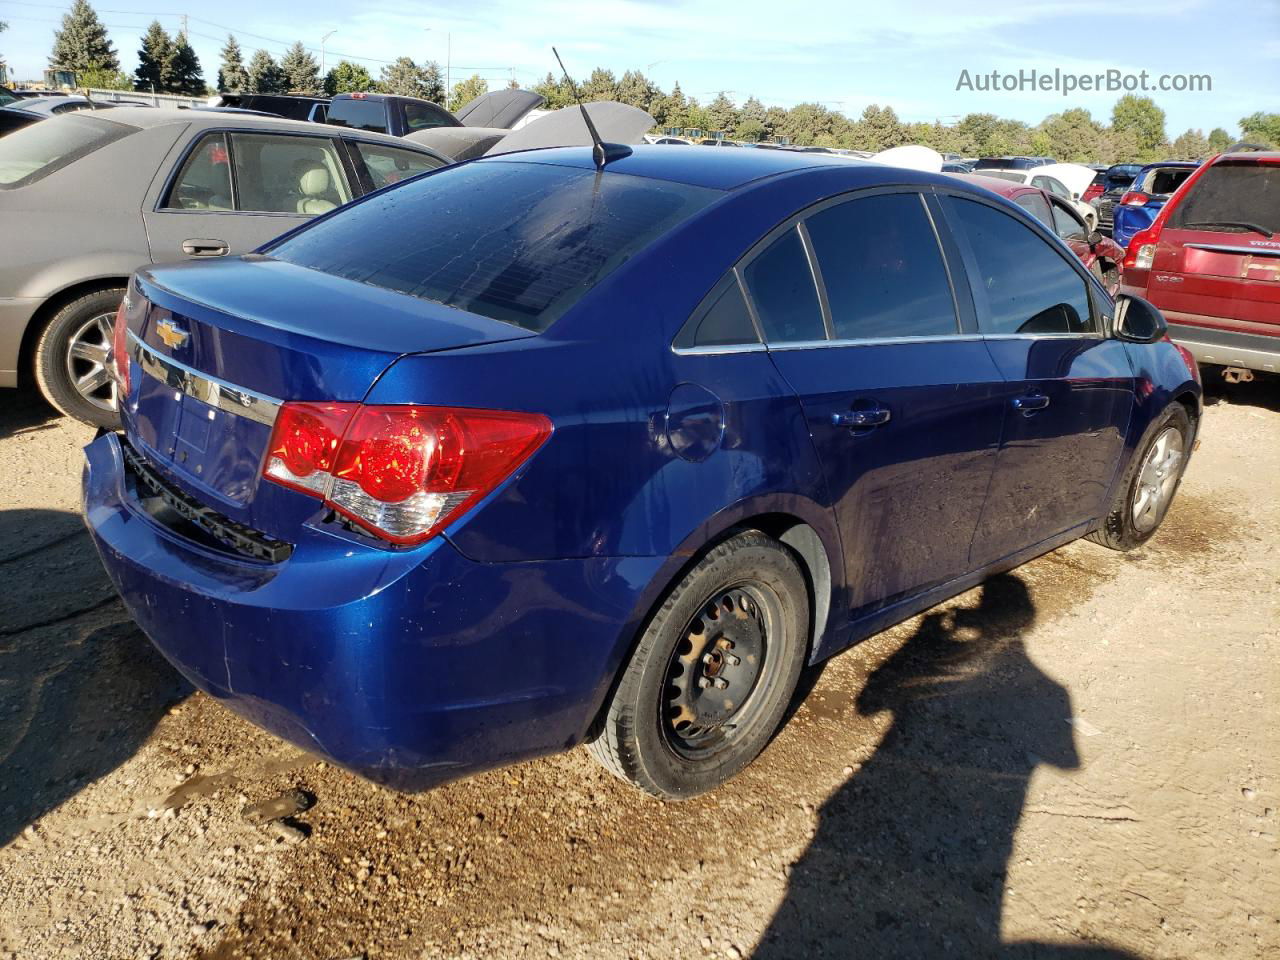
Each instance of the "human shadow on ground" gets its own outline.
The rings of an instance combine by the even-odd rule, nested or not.
[[[793,866],[788,892],[753,956],[759,960],[785,958],[1122,957],[1120,952],[1100,947],[1001,942],[1000,922],[1010,855],[1032,772],[1043,763],[1065,771],[1078,767],[1069,694],[1030,661],[1020,639],[1036,618],[1028,588],[1016,575],[1004,574],[985,583],[978,606],[928,614],[912,637],[872,675],[855,702],[863,716],[888,710],[894,721],[877,752],[820,810],[817,833],[802,858]]]
[[[159,654],[129,618],[118,600],[79,517],[67,511],[21,509],[0,512],[0,845],[7,843],[34,821],[134,755],[167,709],[193,689]]]

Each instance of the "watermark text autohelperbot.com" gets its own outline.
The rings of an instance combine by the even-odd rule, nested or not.
[[[961,69],[955,91],[984,92],[1025,92],[1060,93],[1065,97],[1077,92],[1130,93],[1161,92],[1212,92],[1212,76],[1207,74],[1154,74],[1145,70],[1134,72],[1112,69],[1096,73],[1072,73],[1056,68],[1050,72],[1031,68],[1008,72],[999,71],[977,72]]]

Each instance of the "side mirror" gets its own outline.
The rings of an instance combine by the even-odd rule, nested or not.
[[[1114,334],[1119,339],[1137,343],[1153,343],[1165,338],[1168,329],[1165,317],[1154,305],[1140,297],[1129,295],[1122,295],[1117,298],[1114,322]]]

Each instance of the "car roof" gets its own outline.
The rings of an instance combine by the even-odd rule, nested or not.
[[[179,123],[189,125],[193,130],[214,129],[233,129],[291,132],[319,134],[323,130],[327,135],[374,141],[420,152],[434,152],[424,145],[399,137],[371,132],[329,126],[301,120],[239,112],[235,113],[215,112],[202,109],[184,109],[122,106],[107,111],[77,112],[82,117],[88,115],[99,121],[117,123],[143,129]]]
[[[632,146],[630,155],[610,162],[606,170],[631,175],[723,190],[733,190],[759,179],[814,169],[862,167],[869,171],[868,182],[885,179],[889,171],[906,172],[900,168],[829,154],[774,150],[737,150],[671,151],[658,144]],[[485,158],[475,162],[535,162],[590,169],[595,169],[591,149],[584,147],[562,147],[503,154]]]

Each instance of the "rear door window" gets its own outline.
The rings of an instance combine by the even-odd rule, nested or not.
[[[1169,227],[1244,234],[1260,232],[1258,228],[1273,236],[1280,232],[1280,165],[1272,163],[1242,162],[1218,162],[1203,172],[1172,212]]]
[[[15,131],[0,139],[0,189],[20,188],[36,181],[116,140],[120,139],[136,131],[136,127],[91,116],[74,113],[42,121]]]
[[[387,133],[385,105],[381,100],[338,98],[329,102],[327,114],[327,124],[371,132]]]
[[[805,220],[828,298],[834,339],[872,339],[940,336],[957,333],[958,328],[952,292],[938,241],[921,196],[913,192],[859,198],[826,208]]]
[[[244,211],[314,215],[327,212],[350,200],[351,193],[334,141],[325,137],[232,133],[231,152],[238,195],[237,209]]]
[[[268,249],[270,256],[307,268],[409,294],[541,332],[606,277],[655,240],[722,195],[721,191],[654,179],[543,163],[489,160],[455,166],[355,204],[340,217],[323,220]]]
[[[750,261],[742,272],[767,342],[775,344],[826,340],[826,332],[818,295],[811,267],[797,228],[793,227],[782,234],[763,252]]]
[[[1082,334],[1092,332],[1091,306],[1086,282],[1057,250],[1024,224],[1005,213],[980,202],[956,197],[947,197],[948,205],[972,251],[977,268],[976,276],[970,276],[979,310],[979,329],[985,334],[997,336],[1022,335]]]

